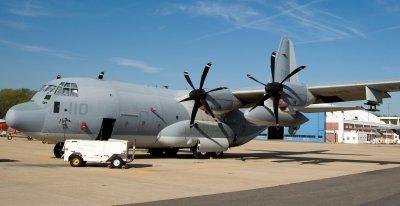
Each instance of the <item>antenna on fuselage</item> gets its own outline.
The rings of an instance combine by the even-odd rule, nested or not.
[[[103,80],[104,74],[104,72],[102,72],[99,74],[97,79],[99,80]]]
[[[57,79],[61,79],[61,75],[58,74],[56,78]]]

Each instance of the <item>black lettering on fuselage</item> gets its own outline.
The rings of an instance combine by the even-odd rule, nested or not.
[[[82,115],[86,115],[88,112],[88,105],[83,103],[81,104],[79,104],[79,114]]]
[[[69,114],[77,115],[76,114],[82,115],[86,115],[88,112],[88,104],[84,103],[75,103],[71,102],[69,106]]]

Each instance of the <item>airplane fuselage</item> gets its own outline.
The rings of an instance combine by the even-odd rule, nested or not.
[[[37,139],[51,143],[63,142],[67,139],[91,139],[106,140],[110,138],[136,141],[136,148],[192,147],[197,143],[186,139],[191,136],[189,131],[185,134],[179,133],[179,126],[177,126],[177,133],[172,141],[159,135],[162,130],[171,125],[190,119],[190,112],[191,102],[183,103],[178,101],[187,94],[187,91],[176,91],[160,88],[87,78],[64,78],[48,82],[29,102],[17,105],[11,109],[7,115],[7,121],[16,128]],[[236,110],[228,113],[225,123],[232,131],[227,138],[230,146],[237,146],[250,141],[266,127],[253,125],[244,118],[244,112]],[[212,118],[200,109],[195,120],[206,122],[215,122]],[[53,90],[46,91],[46,87],[54,86]],[[213,126],[218,127],[217,122]]]

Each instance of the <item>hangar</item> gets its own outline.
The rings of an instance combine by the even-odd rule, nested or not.
[[[385,130],[377,132],[373,127],[381,127],[389,125],[400,125],[400,117],[379,117],[373,113],[362,110],[354,110],[350,111],[347,111],[312,113],[305,114],[309,121],[300,128],[295,135],[290,135],[286,127],[280,134],[276,134],[276,128],[270,128],[261,133],[256,139],[260,140],[275,139],[284,139],[285,141],[306,142],[317,142],[340,143],[366,143],[370,142],[375,143],[385,143],[400,142],[399,135],[390,130]]]

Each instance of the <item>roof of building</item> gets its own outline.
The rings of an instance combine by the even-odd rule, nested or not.
[[[381,124],[385,124],[385,122],[383,121],[378,117],[372,113],[362,110],[353,110],[349,111],[345,111],[343,112],[344,118],[344,120],[351,121],[367,123]],[[341,111],[337,111],[339,112],[327,112],[326,115],[326,121],[329,122],[335,122],[339,120],[341,116]]]

